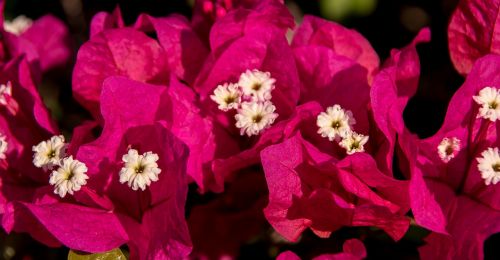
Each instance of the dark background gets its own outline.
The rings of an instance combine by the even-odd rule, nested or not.
[[[357,30],[367,38],[378,53],[382,61],[388,57],[391,48],[400,48],[408,44],[422,26],[430,26],[432,33],[432,42],[418,46],[422,70],[418,92],[406,108],[404,115],[407,126],[421,137],[427,137],[435,133],[442,123],[449,99],[464,80],[454,69],[449,58],[447,42],[447,25],[457,0],[370,0],[358,1],[358,7],[346,8],[350,0],[337,1],[333,0],[312,1],[308,0],[286,1],[295,15],[312,14],[336,20],[346,26]],[[190,16],[191,8],[189,1],[177,0],[132,0],[128,1],[92,0],[15,0],[7,2],[5,17],[9,20],[21,14],[35,19],[45,14],[50,13],[64,20],[70,28],[75,56],[79,46],[88,39],[88,26],[93,15],[99,11],[112,11],[118,4],[121,8],[126,23],[130,24],[134,22],[139,13],[145,12],[155,16],[163,16],[175,12]],[[331,239],[319,239],[306,231],[300,244],[280,246],[279,251],[291,249],[300,255],[306,255],[311,248],[338,248],[339,239],[363,235],[369,258],[400,259],[418,259],[417,246],[422,244],[421,238],[427,233],[423,229],[411,228],[405,238],[396,243],[380,232],[368,229],[343,229],[333,235]],[[45,77],[40,89],[45,101],[57,119],[63,131],[69,134],[74,126],[89,116],[71,97],[71,71],[75,58],[69,66],[49,72]],[[24,234],[0,234],[0,259],[66,259],[68,252],[65,248],[53,249],[45,247]],[[268,258],[276,248],[272,247],[263,239],[245,246],[241,249],[241,258],[249,259]],[[485,242],[486,259],[500,259],[500,254],[496,248],[500,243],[500,235],[496,235]]]

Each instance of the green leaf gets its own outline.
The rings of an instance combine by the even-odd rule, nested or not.
[[[123,253],[119,248],[117,248],[110,251],[101,253],[94,253],[94,254],[70,250],[68,256],[68,260],[121,260],[125,260],[127,259]]]

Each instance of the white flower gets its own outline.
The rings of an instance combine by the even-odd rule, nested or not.
[[[0,159],[6,159],[6,153],[8,148],[8,144],[6,140],[6,136],[0,134]]]
[[[148,152],[144,153],[143,155],[139,155],[137,150],[133,149],[129,149],[127,154],[123,155],[122,160],[125,164],[123,168],[119,172],[120,179],[120,183],[124,183],[127,182],[129,187],[130,187],[134,190],[138,190],[139,187],[143,191],[153,182],[158,181],[158,176],[161,172],[161,169],[158,168],[158,164],[156,162],[160,159],[156,153]]]
[[[341,108],[341,106],[336,104],[336,105],[327,108],[326,112],[322,112],[318,115],[317,120],[317,126],[319,127],[318,134],[321,134],[321,136],[327,138],[331,141],[346,137],[351,130],[351,128],[356,122],[353,117],[352,112],[348,110],[346,111]]]
[[[478,118],[481,117],[487,119],[491,121],[495,121],[500,118],[500,90],[495,88],[490,87],[486,87],[481,89],[478,96],[473,96],[473,98],[481,107],[479,110]]]
[[[270,127],[278,116],[278,114],[274,113],[276,108],[271,102],[268,101],[264,102],[246,102],[242,103],[240,108],[235,116],[236,122],[236,127],[240,129],[240,134],[242,135],[246,134],[248,136],[257,135],[264,129]]]
[[[226,83],[218,86],[214,91],[214,95],[210,96],[212,100],[216,102],[219,105],[218,108],[223,111],[227,111],[233,109],[237,109],[241,100],[241,92],[238,85],[230,83]]]
[[[238,84],[241,88],[244,95],[251,97],[253,101],[266,101],[271,99],[272,97],[271,93],[275,86],[274,84],[276,80],[272,78],[269,72],[263,72],[255,69],[253,70],[248,70],[240,75]]]
[[[352,131],[347,134],[347,136],[343,138],[341,142],[338,142],[340,146],[346,149],[346,153],[350,155],[351,154],[353,154],[357,152],[364,152],[364,146],[367,142],[369,138],[368,136],[365,136]]]
[[[8,105],[8,102],[12,96],[12,86],[10,81],[9,81],[5,84],[0,84],[0,104],[6,106]]]
[[[67,145],[65,142],[64,136],[60,135],[52,137],[48,140],[41,142],[35,146],[33,146],[32,150],[34,153],[33,160],[33,164],[37,167],[45,167],[50,169],[52,166],[59,165],[61,158],[65,158],[65,152]]]
[[[88,178],[86,174],[88,169],[85,164],[77,160],[74,160],[72,156],[63,159],[60,167],[56,171],[52,171],[49,181],[50,184],[55,186],[54,189],[54,193],[59,195],[62,199],[68,193],[72,195],[76,191],[80,190],[81,186],[85,185]]]
[[[485,185],[490,185],[491,183],[496,184],[500,181],[500,156],[498,147],[492,148],[490,147],[481,153],[481,157],[476,158],[478,162],[478,169],[481,173],[481,177],[485,180]]]
[[[454,137],[450,138],[444,138],[442,139],[437,148],[438,154],[442,161],[446,163],[448,162],[456,156],[460,150],[461,149],[460,144],[460,140]]]
[[[26,31],[32,25],[33,21],[25,16],[24,15],[20,15],[13,20],[11,21],[4,21],[4,30],[11,33],[16,35],[20,35]]]

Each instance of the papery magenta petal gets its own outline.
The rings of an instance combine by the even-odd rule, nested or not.
[[[343,245],[343,250],[346,254],[347,253],[351,254],[360,258],[365,258],[367,255],[366,249],[364,245],[360,240],[356,239],[348,239],[350,240],[346,240]]]
[[[119,7],[116,7],[112,13],[102,12],[95,14],[92,18],[90,25],[90,38],[100,33],[105,30],[119,28],[124,28],[124,23],[122,17],[121,11]]]
[[[67,26],[59,19],[51,15],[46,15],[36,20],[35,20],[28,30],[21,35],[21,37],[26,39],[32,43],[36,47],[39,57],[40,66],[43,72],[56,67],[67,65],[72,54],[71,49],[69,36],[70,36]]]
[[[400,160],[400,166],[403,171],[407,171],[411,176],[409,183],[409,194],[411,207],[416,223],[428,229],[438,233],[447,234],[445,227],[446,225],[446,220],[442,209],[435,199],[435,191],[428,188],[424,178],[424,173],[427,175],[431,175],[435,165],[435,163],[431,163],[425,162],[425,157],[420,155],[426,151],[424,146],[418,144],[420,142],[416,136],[411,134],[407,129],[404,129],[402,133],[398,136],[398,142],[400,149],[407,161]],[[437,155],[437,144],[427,152]],[[429,167],[425,166],[422,169],[423,164],[428,164]],[[406,161],[406,168],[402,163]]]
[[[262,210],[265,205],[267,198],[267,189],[264,177],[260,172],[240,172],[231,183],[226,191],[217,198],[207,204],[194,206],[191,211],[188,223],[194,246],[193,257],[207,257],[213,259],[224,257],[238,257],[242,246],[250,241],[268,227]],[[212,239],[206,239],[209,234]]]
[[[391,213],[387,208],[378,206],[360,206],[355,209],[352,221],[352,226],[374,226],[380,228],[386,232],[390,237],[396,241],[400,240],[404,235],[408,229],[410,224],[410,218],[400,215],[391,214]]]
[[[119,124],[124,130],[128,126],[134,126],[153,123],[161,116],[167,117],[168,113],[167,88],[163,86],[148,84],[140,82],[124,77],[110,77],[103,83],[102,92],[100,96],[101,106],[101,113],[106,123],[111,124]]]
[[[301,258],[296,255],[296,254],[291,251],[286,251],[281,253],[277,256],[276,260],[300,260]]]
[[[269,192],[269,203],[264,212],[271,225],[282,235],[287,239],[295,241],[305,228],[309,227],[317,235],[321,237],[328,237],[330,233],[344,226],[376,226],[386,231],[393,239],[397,240],[401,238],[409,227],[409,219],[402,215],[394,213],[400,210],[399,206],[381,197],[370,189],[362,180],[353,175],[353,170],[358,168],[350,165],[356,161],[342,162],[337,162],[331,157],[321,152],[311,144],[301,138],[300,133],[280,144],[270,146],[261,151],[261,159],[268,184]],[[360,168],[366,167],[360,164]]]
[[[218,191],[223,191],[223,176],[215,176],[210,167],[210,162],[217,157],[226,157],[237,152],[239,147],[235,141],[220,125],[208,118],[200,116],[204,113],[196,105],[196,95],[191,89],[175,80],[171,80],[171,85],[168,90],[170,98],[170,112],[166,116],[171,130],[174,134],[188,145],[190,152],[187,169],[188,175],[199,185],[201,193],[207,190]],[[217,142],[225,145],[223,146],[216,146]]]
[[[447,218],[449,222],[448,228],[453,240],[443,235],[435,234],[430,235],[426,240],[427,245],[420,248],[420,254],[422,258],[427,259],[438,257],[441,259],[484,259],[484,241],[490,236],[500,231],[500,213],[470,199],[464,196],[460,196],[455,199],[447,200],[446,203],[450,205],[447,214]]]
[[[17,218],[24,215],[32,217],[31,224],[25,225],[18,223],[12,227],[14,230],[35,232],[39,233],[44,229],[63,244],[73,249],[89,252],[101,252],[110,250],[120,246],[126,242],[128,237],[120,223],[113,213],[102,210],[94,209],[65,203],[49,204],[43,204],[39,205],[27,203],[13,203],[11,214],[4,215],[3,222],[9,221],[9,218]],[[34,222],[40,223],[37,226]],[[39,228],[41,231],[34,231]],[[40,228],[42,224],[44,228]]]
[[[18,104],[21,111],[19,116],[29,117],[31,123],[37,124],[36,128],[41,128],[43,132],[56,133],[58,130],[54,120],[51,119],[49,111],[44,104],[35,84],[34,77],[27,60],[20,57],[7,63],[3,69],[0,79],[3,82],[11,81],[12,85],[12,95]],[[36,126],[30,126],[34,128]]]
[[[84,205],[91,207],[112,211],[114,210],[114,206],[112,201],[106,196],[97,194],[95,191],[90,189],[89,189],[86,185],[82,187],[80,191],[74,194],[75,200]]]
[[[217,55],[229,44],[238,39],[247,35],[253,35],[262,33],[262,28],[265,28],[278,34],[280,33],[284,35],[287,29],[294,27],[294,20],[292,16],[285,5],[275,0],[271,0],[269,1],[262,1],[250,10],[248,9],[239,8],[229,12],[212,26],[210,33],[210,46],[212,51]]]
[[[390,59],[385,62],[384,67],[377,75],[374,79],[371,90],[371,105],[375,122],[385,136],[386,140],[379,148],[376,154],[377,161],[384,172],[391,172],[394,149],[396,142],[396,133],[401,134],[405,128],[403,118],[403,111],[408,101],[415,93],[418,85],[418,81],[420,73],[420,64],[416,47],[418,43],[425,42],[430,40],[430,32],[428,28],[425,28],[420,31],[411,44],[401,50],[392,50]]]
[[[377,70],[380,62],[378,56],[370,44],[361,34],[354,30],[346,28],[336,23],[312,16],[306,15],[302,23],[295,33],[292,43],[292,47],[311,46],[323,46],[331,50],[337,55],[346,57],[356,62],[367,69],[368,73],[367,74],[368,78],[371,78]]]
[[[287,217],[289,209],[292,206],[294,197],[302,197],[303,193],[301,189],[301,181],[299,176],[293,169],[303,161],[302,154],[302,150],[299,138],[291,138],[280,145],[270,146],[261,152],[261,159],[265,174],[269,190],[269,203],[264,210],[264,214],[273,227],[285,238],[292,241],[296,241],[300,235],[312,222],[304,218],[300,218],[288,220]]]
[[[13,34],[6,32],[2,32],[2,39],[4,47],[5,47],[9,57],[18,58],[23,55],[30,65],[33,70],[34,77],[36,82],[40,82],[41,78],[41,69],[40,65],[39,54],[35,45],[27,39],[23,37],[19,37]]]
[[[208,49],[191,27],[188,21],[185,17],[178,15],[173,15],[162,18],[157,18],[143,14],[138,19],[135,25],[136,28],[146,31],[155,31],[159,42],[163,48],[167,59],[169,68],[178,78],[183,80],[192,85],[203,64],[204,60],[208,54]]]
[[[176,184],[183,187],[176,190],[184,194],[181,201],[181,197],[173,198],[163,202],[160,202],[144,214],[143,221],[143,230],[147,234],[151,234],[149,239],[146,239],[139,234],[139,237],[131,240],[144,240],[149,245],[145,248],[140,248],[141,259],[177,259],[187,257],[191,251],[192,247],[184,215],[184,209],[185,199],[187,195],[187,186],[185,182]]]
[[[372,157],[365,153],[356,153],[345,158],[337,163],[337,167],[345,170],[343,171],[348,171],[360,181],[371,188],[375,188],[382,197],[390,200],[391,201],[384,200],[380,200],[381,198],[377,195],[369,190],[367,196],[375,198],[374,204],[381,203],[381,206],[385,205],[395,212],[398,211],[405,213],[410,209],[410,202],[408,194],[408,189],[409,185],[408,181],[397,180],[384,174],[378,170],[376,163]],[[362,187],[352,189],[359,189],[359,191],[366,189]],[[393,203],[397,201],[397,205]]]
[[[7,153],[8,160],[1,163],[8,163],[7,171],[9,174],[4,175],[5,179],[15,185],[23,186],[23,183],[31,181],[45,183],[48,175],[33,166],[31,147],[48,138],[53,135],[58,133],[57,128],[35,87],[29,65],[25,59],[21,57],[10,61],[1,69],[0,78],[0,82],[10,82],[12,87],[12,98],[8,106],[16,106],[13,110],[3,106],[0,112],[0,123],[2,130],[2,134],[6,136],[9,145]]]
[[[70,141],[66,153],[72,155],[76,155],[79,147],[84,144],[88,143],[94,140],[95,138],[93,132],[94,129],[98,128],[98,123],[94,121],[85,121],[73,129],[73,132],[71,138],[71,143]]]
[[[453,14],[448,29],[448,38],[450,55],[454,65],[458,72],[462,74],[468,74],[476,60],[490,53],[500,54],[500,0],[487,1],[475,0],[461,0],[458,5]]]
[[[274,10],[278,4],[283,5],[284,1],[282,0],[211,0],[196,0],[193,9],[192,22],[193,26],[202,39],[207,39],[211,28],[214,22],[224,17],[229,12],[234,11],[234,9],[248,9],[252,10],[259,9],[270,12],[266,9]],[[293,25],[293,20],[288,17],[289,23],[292,23],[291,28]],[[286,14],[282,10],[283,15]]]
[[[366,258],[366,250],[364,244],[360,240],[356,239],[349,239],[344,242],[343,247],[343,252],[331,254],[324,254],[311,258],[314,260],[360,260]],[[300,260],[301,258],[291,251],[286,251],[277,256],[276,260]]]
[[[143,33],[130,28],[122,28],[105,31],[93,37],[80,48],[74,70],[73,75],[73,90],[76,99],[96,117],[99,117],[99,99],[103,82],[107,77],[114,76],[124,76],[128,78],[142,82],[155,83],[166,83],[168,80],[168,67],[163,48],[154,40],[150,38]]]

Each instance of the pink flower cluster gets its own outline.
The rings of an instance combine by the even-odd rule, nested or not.
[[[430,30],[424,27],[406,47],[394,49],[383,63],[368,41],[357,32],[330,21],[306,15],[298,26],[282,1],[220,0],[198,0],[191,20],[179,15],[156,18],[142,13],[132,25],[125,25],[119,10],[95,14],[90,26],[90,39],[79,48],[72,80],[74,98],[94,116],[74,129],[71,138],[63,138],[36,89],[43,72],[66,63],[71,54],[67,41],[68,31],[60,21],[48,15],[35,21],[12,21],[0,27],[0,213],[5,231],[26,232],[49,247],[63,245],[72,249],[92,253],[106,251],[127,244],[132,259],[167,259],[237,257],[238,248],[268,223],[281,239],[294,242],[308,229],[323,239],[344,227],[373,227],[382,230],[396,241],[404,236],[412,222],[431,231],[420,251],[423,259],[478,259],[482,257],[484,240],[500,230],[500,139],[498,135],[500,124],[500,1],[461,0],[454,14],[448,32],[451,57],[456,69],[467,78],[451,101],[442,127],[433,137],[421,140],[406,128],[402,113],[418,86],[420,66],[416,45],[430,41]],[[367,254],[362,242],[353,238],[344,242],[343,252],[320,255],[314,259],[363,259]],[[219,193],[208,203],[191,207],[186,221],[187,186],[196,184],[199,193]],[[279,254],[278,259],[300,259],[290,251]],[[395,178],[394,160],[398,161],[404,178]]]

